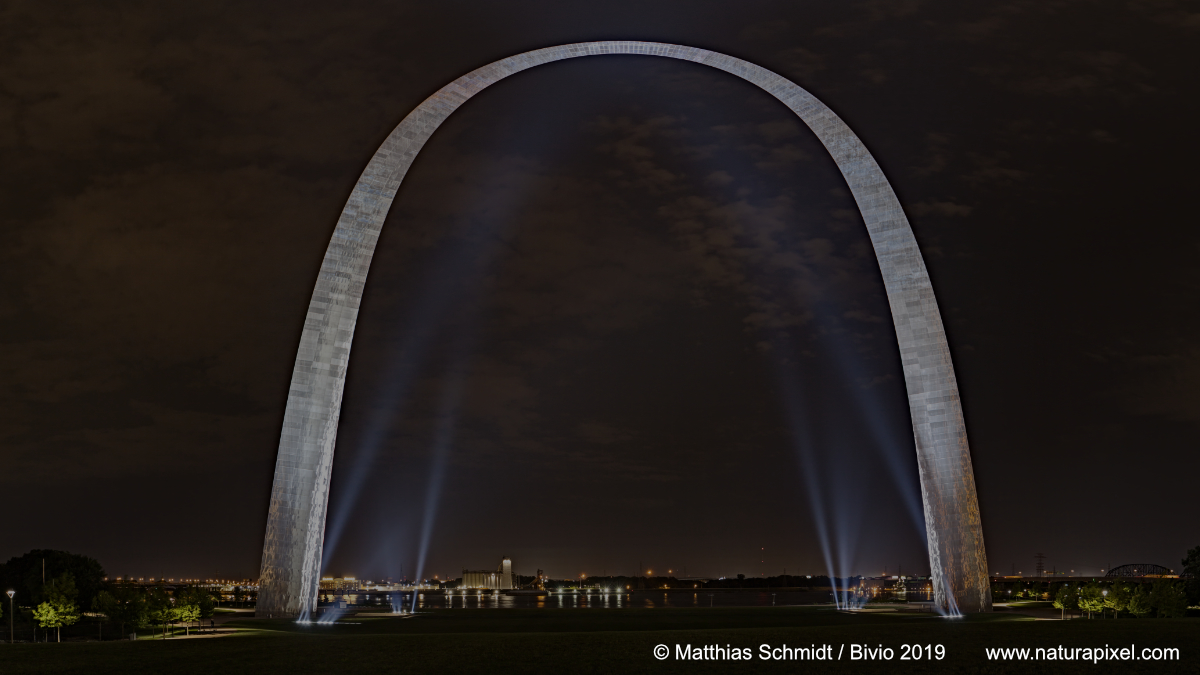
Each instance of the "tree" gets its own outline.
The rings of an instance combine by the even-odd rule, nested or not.
[[[128,624],[136,628],[146,627],[148,619],[145,596],[139,589],[124,585],[118,585],[113,587],[111,591],[102,591],[98,593],[93,605],[93,609],[102,613],[110,620],[117,622],[120,626],[120,635],[125,635],[125,625]]]
[[[0,590],[11,588],[23,594],[31,607],[48,600],[45,593],[49,580],[58,578],[67,571],[72,575],[78,594],[75,600],[81,606],[90,607],[95,595],[105,587],[105,572],[99,562],[90,557],[57,550],[35,549],[19,557],[12,558],[0,566]]]
[[[1187,552],[1186,557],[1181,561],[1183,566],[1182,574],[1187,577],[1186,588],[1188,602],[1193,605],[1200,604],[1200,545]]]
[[[77,607],[74,603],[59,604],[56,608],[59,620],[57,640],[61,642],[61,627],[72,625],[79,621],[81,615]]]
[[[1167,582],[1160,596],[1160,603],[1157,609],[1160,617],[1167,618],[1182,618],[1186,616],[1188,607],[1188,598],[1185,584],[1179,583]]]
[[[1114,583],[1105,599],[1105,606],[1114,610],[1114,618],[1119,618],[1119,612],[1127,610],[1133,592],[1131,587],[1127,584],[1120,581]]]
[[[44,593],[47,600],[38,607],[48,606],[50,610],[44,611],[44,616],[50,617],[54,623],[53,627],[57,629],[57,639],[61,642],[61,627],[72,625],[78,621],[80,616],[75,600],[78,594],[73,575],[69,572],[65,572],[47,584]]]
[[[175,608],[177,620],[183,622],[185,626],[185,636],[189,634],[188,630],[191,623],[199,621],[201,612],[200,607],[193,604],[185,604]]]
[[[1154,611],[1150,601],[1150,594],[1146,589],[1144,584],[1140,584],[1131,596],[1128,605],[1128,611],[1139,618],[1147,617]]]
[[[162,628],[163,638],[167,637],[167,626],[171,624],[176,620],[177,615],[172,599],[162,587],[156,587],[146,594],[146,602],[147,614],[151,620]]]
[[[1054,608],[1059,608],[1062,612],[1062,618],[1065,618],[1065,611],[1070,610],[1075,610],[1078,606],[1078,596],[1075,588],[1068,584],[1064,584],[1059,589],[1054,599],[1053,604]]]
[[[61,627],[62,623],[57,611],[53,604],[48,602],[43,602],[34,610],[33,615],[40,627],[47,630],[52,628],[57,629]]]
[[[70,572],[65,572],[57,578],[51,580],[46,586],[44,595],[47,600],[61,604],[74,603],[79,594],[74,577]]]
[[[214,599],[212,593],[203,588],[195,586],[190,586],[176,595],[177,602],[185,604],[198,606],[199,614],[197,619],[207,619],[212,617],[215,606]]]
[[[105,590],[99,592],[93,600],[92,606],[92,610],[103,615],[107,620],[119,623],[120,627],[120,634],[124,636],[124,622],[119,620],[116,615],[119,611],[118,601],[109,591]]]
[[[1092,613],[1102,611],[1105,606],[1105,600],[1102,589],[1095,581],[1088,583],[1080,592],[1078,602],[1079,606],[1083,611],[1087,611],[1090,619]]]
[[[1186,593],[1182,585],[1167,579],[1159,579],[1154,581],[1149,596],[1150,604],[1160,618],[1181,618],[1186,615],[1187,607],[1187,598]]]

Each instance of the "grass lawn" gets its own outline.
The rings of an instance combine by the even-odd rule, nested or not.
[[[226,638],[101,643],[21,644],[0,648],[0,673],[350,673],[383,671],[520,673],[563,672],[827,672],[864,673],[929,672],[1200,673],[1200,619],[1154,620],[1031,621],[1009,611],[951,621],[925,615],[888,612],[849,615],[818,607],[767,608],[562,610],[533,609],[435,610],[413,618],[355,617],[333,626],[301,626],[289,621],[248,620],[229,623],[242,631]],[[1182,660],[1171,662],[1132,661],[1098,665],[1079,661],[1031,664],[988,662],[984,647],[1101,647],[1108,646],[1178,647]],[[675,644],[734,646],[753,650],[751,661],[676,661]],[[760,644],[783,646],[831,645],[834,661],[764,661],[758,658]],[[944,645],[944,660],[901,661],[903,644]],[[893,660],[851,661],[851,643],[895,649]],[[667,644],[672,655],[662,662],[653,656],[655,646]]]

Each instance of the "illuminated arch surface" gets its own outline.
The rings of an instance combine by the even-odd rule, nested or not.
[[[965,612],[988,611],[991,605],[985,553],[972,466],[957,385],[941,317],[922,256],[898,199],[874,158],[844,122],[814,96],[787,79],[744,60],[701,49],[661,43],[609,41],[565,45],[527,52],[486,65],[452,82],[424,101],[399,124],[371,159],[345,205],[325,255],[306,317],[289,391],[275,471],[263,551],[257,614],[299,618],[310,613],[317,595],[333,455],[351,345],[366,278],[380,232],[395,195],[415,157],[442,122],[476,93],[508,76],[542,64],[578,57],[611,54],[660,56],[703,64],[728,72],[762,88],[795,112],[819,138],[844,176],[863,217],[880,266],[898,337],[915,438],[935,600],[939,605]]]

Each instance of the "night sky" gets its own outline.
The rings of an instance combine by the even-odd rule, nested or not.
[[[526,50],[586,40],[633,39],[693,45],[743,58],[797,81],[843,117],[879,161],[908,212],[941,305],[963,398],[991,572],[1031,571],[1040,551],[1048,568],[1088,572],[1135,561],[1175,566],[1200,540],[1194,517],[1200,423],[1200,230],[1196,215],[1200,105],[1196,74],[1197,5],[1163,1],[958,3],[909,0],[786,3],[690,2],[357,3],[3,3],[0,11],[0,500],[0,561],[33,548],[60,548],[97,557],[111,575],[256,577],[281,422],[304,314],[331,230],[360,172],[389,131],[424,98],[467,71]],[[405,179],[377,250],[357,328],[341,419],[326,540],[326,572],[374,579],[416,574],[424,522],[432,523],[423,575],[492,568],[508,554],[521,574],[631,574],[644,567],[688,575],[825,574],[816,521],[836,532],[839,573],[928,572],[910,422],[895,337],[878,269],[859,214],[832,160],[798,119],[770,95],[714,68],[653,57],[605,56],[548,64],[512,77],[477,95],[434,135]]]

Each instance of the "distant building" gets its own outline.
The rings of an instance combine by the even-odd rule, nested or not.
[[[464,569],[462,573],[462,580],[458,588],[467,589],[500,590],[511,590],[515,588],[514,579],[512,572],[512,562],[506,555],[496,571],[472,571]]]
[[[932,582],[929,577],[913,576],[895,576],[871,577],[863,577],[859,579],[859,589],[864,595],[874,596],[889,592],[898,595],[905,595],[909,593],[932,593]]]
[[[354,577],[323,577],[319,583],[319,590],[324,591],[347,592],[360,590],[364,584]]]

